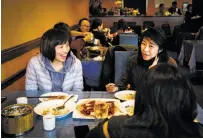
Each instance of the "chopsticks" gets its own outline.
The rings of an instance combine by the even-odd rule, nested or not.
[[[37,96],[35,97],[26,97],[29,98],[57,98],[59,96]]]

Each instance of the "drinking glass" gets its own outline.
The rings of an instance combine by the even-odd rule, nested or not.
[[[15,100],[17,100],[17,104],[28,104],[28,100],[27,97],[19,97]]]

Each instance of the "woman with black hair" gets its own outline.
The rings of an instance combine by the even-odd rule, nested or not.
[[[119,45],[119,34],[122,33],[123,33],[128,30],[129,26],[127,23],[128,22],[123,19],[120,19],[117,24],[117,28],[116,35],[113,39],[112,44],[115,45]]]
[[[40,54],[31,58],[27,67],[26,74],[26,90],[30,90],[53,91],[76,91],[78,92],[83,90],[83,85],[82,66],[80,60],[79,60],[74,56],[70,50],[70,44],[69,46],[70,37],[68,33],[67,32],[57,28],[53,28],[51,29],[50,29],[44,33],[41,39],[40,50]]]
[[[158,64],[158,65],[149,70],[143,77],[141,81],[141,86],[138,87],[136,94],[135,104],[134,111],[134,116],[115,116],[101,123],[95,128],[88,133],[87,137],[96,137],[137,138],[159,138],[157,137],[166,138],[191,138],[203,137],[203,125],[199,123],[194,122],[197,115],[197,103],[195,94],[189,81],[184,78],[180,73],[177,68],[171,65],[167,64]]]
[[[130,58],[127,68],[123,76],[122,82],[120,84],[116,85],[114,83],[110,83],[106,85],[107,92],[113,93],[114,92],[125,89],[130,86],[131,89],[136,89],[138,85],[139,86],[140,79],[141,79],[143,74],[149,69],[154,66],[158,63],[169,63],[174,65],[177,66],[175,60],[168,56],[166,52],[165,47],[166,38],[164,33],[161,29],[155,28],[150,28],[144,32],[141,37],[141,44],[139,49],[138,54]]]
[[[105,36],[105,32],[103,32],[103,22],[99,19],[94,19],[92,22],[90,31],[93,33],[94,37],[94,38],[99,39],[102,46],[104,46],[108,47],[109,46],[108,42],[108,38]]]
[[[185,23],[186,23],[191,20],[192,17],[194,16],[192,12],[192,7],[193,9],[192,4],[188,4],[187,6],[187,10],[185,14]]]

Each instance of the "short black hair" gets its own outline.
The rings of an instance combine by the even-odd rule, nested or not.
[[[187,9],[188,11],[191,6],[192,8],[192,4],[188,4],[187,7]]]
[[[173,0],[172,5],[177,5],[177,3],[178,2],[174,1]]]
[[[159,6],[159,8],[163,7],[164,5],[162,2]]]
[[[192,87],[188,79],[181,74],[176,67],[168,64],[158,64],[151,69],[145,74],[141,80],[141,85],[137,89],[135,101],[135,105],[134,112],[136,116],[135,117],[133,125],[135,127],[141,127],[144,129],[148,128],[158,136],[161,137],[178,137],[178,135],[184,134],[185,136],[190,135],[190,136],[195,135],[191,129],[193,122],[197,115],[197,105],[196,96]]]
[[[55,23],[54,28],[56,28],[60,29],[68,33],[69,41],[69,45],[71,43],[72,39],[70,26],[67,24],[63,22],[60,22],[56,24]]]
[[[122,19],[120,19],[117,24],[117,28],[118,30],[123,29],[124,30],[128,29],[129,26],[128,25],[126,20]]]
[[[69,41],[69,37],[67,33],[67,32],[64,31],[60,29],[56,28],[52,28],[45,32],[41,38],[40,47],[40,51],[42,55],[52,61],[55,59],[55,48],[57,45],[61,45],[67,43]]]
[[[141,43],[143,39],[146,38],[151,38],[159,47],[159,49],[164,49],[165,47],[166,36],[163,30],[159,28],[156,27],[152,27],[148,29],[142,33],[141,38]]]
[[[102,20],[98,19],[95,19],[92,21],[91,28],[90,30],[92,31],[93,29],[97,29],[99,25],[100,27],[102,24]]]
[[[87,18],[83,18],[79,20],[78,25],[81,26],[82,21],[84,21],[85,20],[90,22]]]

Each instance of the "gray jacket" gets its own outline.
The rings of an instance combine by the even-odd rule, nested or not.
[[[46,69],[44,64],[42,60],[42,56],[41,55],[37,55],[37,56],[32,57],[27,67],[26,74],[26,87],[25,85],[26,90],[34,90],[51,91],[52,89],[52,83],[50,75],[48,70]],[[66,73],[64,79],[64,83],[63,81],[62,88],[63,92],[70,91],[82,91],[83,89],[83,79],[82,66],[80,60],[78,60],[71,52],[71,55],[73,59],[73,63],[69,69]]]

